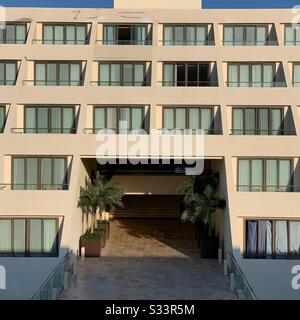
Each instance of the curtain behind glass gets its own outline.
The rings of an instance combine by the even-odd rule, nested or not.
[[[61,108],[59,107],[52,107],[51,110],[51,133],[62,133],[61,120],[62,122],[61,115]]]
[[[46,85],[46,65],[44,64],[37,63],[35,66],[35,85],[39,86],[43,86]]]
[[[201,128],[200,123],[200,109],[198,108],[190,108],[189,111],[189,129],[193,129],[194,130],[199,129]]]
[[[46,44],[53,44],[54,42],[54,30],[53,26],[44,26],[43,29],[44,34],[42,35],[44,36],[43,43]]]
[[[167,46],[173,45],[173,27],[164,27],[164,45]]]
[[[104,44],[107,45],[115,45],[116,43],[116,26],[104,26]]]
[[[250,191],[250,161],[248,160],[239,160],[239,172],[238,181],[239,187],[238,191],[244,191],[242,192],[249,191]]]
[[[174,40],[174,45],[184,45],[184,27],[176,26],[174,28],[174,36],[175,42]]]
[[[283,133],[282,130],[282,110],[280,109],[271,109],[271,125],[272,135],[279,135]]]
[[[117,108],[108,108],[106,109],[107,115],[107,128],[116,132],[119,126],[117,114]]]
[[[7,62],[9,63],[5,63],[6,73],[6,85],[14,85],[16,80],[16,72],[17,72],[16,68],[16,64],[15,63],[11,63]]]
[[[174,125],[174,121],[175,117],[174,113],[174,109],[169,108],[165,108],[163,109],[164,111],[164,129],[173,130],[175,128]]]
[[[294,64],[294,68],[293,77],[294,87],[300,87],[300,64]]]
[[[268,44],[266,43],[267,37],[267,28],[263,26],[258,26],[256,31],[257,33],[257,45],[260,46],[265,46]]]
[[[176,115],[175,120],[176,118],[175,128],[181,130],[186,129],[186,109],[182,108],[177,108],[175,109]]]
[[[27,158],[26,161],[26,172],[27,174],[26,179],[27,177],[26,185],[26,189],[29,190],[37,190],[38,188],[38,159],[36,158]]]
[[[137,86],[143,86],[144,84],[144,65],[142,64],[135,64],[134,67],[134,85]]]
[[[275,251],[276,255],[280,257],[280,256],[285,255],[288,253],[288,222],[286,221],[276,221],[275,224],[276,228],[275,233]]]
[[[295,37],[294,37],[295,35],[293,26],[286,26],[285,29],[285,45],[288,46],[293,46],[295,43]]]
[[[247,27],[246,28],[246,45],[249,46],[254,46],[256,45],[255,41],[256,31],[255,26],[249,26]]]
[[[66,86],[70,85],[69,72],[69,64],[65,63],[61,63],[59,66],[59,85],[62,86]]]
[[[146,45],[146,26],[135,26],[134,31],[135,29],[135,41],[136,45]]]
[[[274,70],[273,65],[267,64],[263,66],[263,75],[264,87],[273,87],[274,83]]]
[[[258,256],[264,258],[272,255],[272,232],[270,232],[272,227],[272,222],[270,221],[269,221],[262,220],[258,221]]]
[[[131,109],[132,115],[132,129],[134,130],[143,129],[143,109],[141,108],[133,108]]]
[[[94,123],[94,128],[96,132],[93,133],[97,133],[100,129],[105,129],[105,108],[95,108],[94,114],[95,118]]]
[[[252,177],[252,190],[250,191],[259,192],[263,191],[263,160],[258,159],[256,160],[252,160],[252,171],[251,169]]]
[[[16,28],[16,43],[20,44],[24,44],[26,40],[26,26],[22,25],[17,25]]]
[[[201,129],[203,129],[205,134],[209,134],[211,133],[212,125],[212,109],[208,108],[202,108],[201,111]]]
[[[77,64],[70,64],[70,85],[73,86],[80,86],[81,84],[81,65],[76,63]]]
[[[64,107],[62,111],[63,111],[63,133],[72,134],[70,133],[75,133],[75,124],[74,113],[74,109],[72,108],[68,108]]]
[[[238,74],[239,70],[239,66],[235,64],[230,64],[228,67],[228,86],[231,87],[238,87],[239,85],[238,81],[239,77]]]
[[[100,86],[109,86],[110,84],[109,78],[110,80],[109,73],[109,66],[110,68],[109,64],[100,64],[99,72],[100,72],[99,78],[100,82]],[[113,65],[112,66],[113,68]]]
[[[250,86],[249,79],[249,65],[246,65],[242,64],[241,66],[240,64],[240,87],[248,87]]]
[[[2,133],[4,131],[5,115],[5,109],[4,107],[0,107],[0,132]]]
[[[47,190],[51,188],[52,184],[52,159],[48,158],[44,158],[42,159],[41,160],[41,189],[43,190]]]
[[[28,107],[26,107],[25,110],[25,133],[37,133],[36,113],[36,108]]]
[[[132,64],[124,64],[123,67],[123,85],[126,86],[130,86],[134,85],[133,82],[133,69],[134,65]]]
[[[11,253],[12,249],[12,231],[11,220],[1,219],[0,220],[0,253]]]
[[[257,110],[259,114],[259,135],[268,135],[269,133],[269,109],[262,109],[262,108]]]
[[[120,86],[121,84],[121,65],[119,64],[111,64],[111,81],[110,85],[113,86]]]
[[[14,255],[20,256],[24,256],[25,255],[25,251],[26,235],[25,236],[26,230],[26,220],[24,219],[14,219],[13,226],[14,226],[14,230],[13,235],[14,235],[13,240],[13,249]],[[1,225],[1,221],[0,223]],[[1,239],[0,241],[1,243]]]
[[[48,133],[49,128],[48,125],[48,108],[44,107],[40,107],[38,108],[37,109],[37,132],[40,133]]]
[[[299,255],[300,253],[300,222],[296,222],[290,221],[290,253]]]
[[[6,25],[6,43],[9,44],[14,44],[16,43],[15,34],[15,26],[13,25]]]
[[[206,45],[206,37],[207,39],[206,31],[206,27],[202,26],[204,27],[196,27],[196,34],[197,40],[196,45],[199,46]]]
[[[54,26],[54,36],[55,40],[54,43],[59,45],[64,44],[64,27],[62,26]]]
[[[233,109],[233,134],[236,135],[243,135],[244,133],[244,122],[243,118],[244,110],[240,109]],[[247,132],[246,133],[247,135]]]
[[[66,44],[71,45],[72,45],[76,44],[75,27],[76,26],[67,26],[66,29]]]
[[[77,26],[76,29],[76,44],[81,45],[85,45],[87,43],[86,38],[87,38],[86,33],[86,27],[84,26]]]
[[[58,190],[64,189],[65,188],[66,180],[66,174],[65,163],[65,159],[59,158],[54,158],[53,169],[53,180],[54,188]]]
[[[57,64],[55,63],[48,63],[47,66],[47,85],[50,86],[55,86],[60,85],[57,82]]]
[[[0,85],[6,85],[5,78],[5,64],[2,62],[0,62]]]
[[[247,239],[246,248],[247,256],[254,257],[257,255],[257,221],[247,221]]]
[[[30,230],[29,231],[30,238],[29,236],[29,251],[30,255],[36,255],[41,253],[42,251],[42,244],[41,246],[42,238],[42,228],[41,223],[42,225],[42,220],[40,219],[30,219],[29,226]]]
[[[277,188],[277,173],[278,175],[277,168],[277,160],[266,160],[266,191],[269,192],[276,192]]]
[[[244,35],[244,27],[236,27],[234,28],[235,38],[235,42],[234,44],[238,46],[240,46],[244,45],[244,40],[245,42]]]
[[[233,43],[234,39],[234,28],[232,27],[224,27],[224,45],[227,46],[233,46],[234,42]]]
[[[12,186],[14,190],[24,190],[25,188],[25,162],[23,158],[14,158],[13,161],[13,186]]]
[[[196,35],[195,31],[195,27],[191,26],[187,26],[189,27],[186,27],[186,45],[194,45],[192,46],[197,45],[201,45],[200,44],[200,41],[199,41],[198,40],[196,44],[196,40],[195,34]],[[199,43],[199,44],[197,43],[199,42]]]
[[[286,192],[289,192],[291,188],[290,186],[291,182],[291,161],[289,160],[279,160],[279,186],[280,190],[282,190]]]
[[[258,64],[254,64],[253,66],[252,64],[252,87],[261,87],[263,86],[262,81],[262,65]]]
[[[57,235],[56,224],[56,220],[50,219],[45,219],[44,221],[43,219],[44,233],[43,242],[44,248],[43,248],[44,253],[53,255],[56,253],[57,249]]]
[[[164,64],[163,81],[163,85],[166,86],[175,86],[174,71],[174,65],[172,64]]]
[[[248,108],[246,109],[245,110],[245,124],[246,134],[249,135],[255,135],[256,133],[256,111],[253,107],[252,109]]]
[[[120,115],[120,121],[125,122],[122,125],[122,129],[125,129],[130,130],[131,128],[131,115],[130,108],[125,108],[123,107],[119,109]]]

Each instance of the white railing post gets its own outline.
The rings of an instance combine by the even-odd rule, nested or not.
[[[235,290],[235,277],[234,273],[230,273],[230,290],[233,291]]]
[[[224,276],[227,276],[228,274],[228,261],[226,260],[224,260]]]
[[[81,261],[85,261],[85,247],[81,247]]]

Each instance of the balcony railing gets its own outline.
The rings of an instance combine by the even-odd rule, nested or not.
[[[293,81],[293,87],[300,87],[300,82]]]
[[[300,46],[300,41],[285,41],[285,46]]]
[[[96,41],[96,45],[128,45],[139,46],[152,45],[152,40],[148,39],[144,40],[138,40],[130,39],[128,40],[98,40]]]
[[[162,133],[160,134],[169,135],[181,134],[184,135],[202,135],[200,134],[207,135],[222,135],[222,130],[218,129],[187,129],[189,128],[183,129],[177,129],[179,128],[173,129],[169,129],[165,128],[161,130],[158,130]]]
[[[87,45],[89,44],[89,40],[51,40],[39,39],[35,39],[31,42],[34,44],[49,45]]]
[[[57,80],[58,81],[42,80],[23,80],[23,85],[32,86],[83,86],[84,82],[84,80],[70,80],[66,81],[66,80],[61,81]]]
[[[173,80],[175,81],[159,81],[159,83],[161,86],[168,87],[218,87],[218,81],[213,81],[209,80],[205,81],[177,81]]]
[[[226,81],[227,87],[241,87],[250,88],[248,87],[257,88],[265,88],[282,87],[286,87],[286,82],[279,82],[275,81],[271,82],[244,82],[238,81],[240,82],[232,81]]]
[[[73,272],[72,264],[71,259],[72,254],[72,250],[70,250],[63,259],[53,271],[37,292],[36,292],[32,298],[32,300],[50,300],[57,299],[58,295],[65,289],[65,285],[69,285],[65,281],[65,276],[69,277],[69,274]],[[68,278],[67,281],[68,283]]]
[[[75,134],[76,132],[76,128],[38,128],[34,127],[36,128],[11,128],[11,133],[16,134]]]
[[[265,41],[223,41],[223,45],[226,46],[278,46],[278,41],[274,40],[267,40]]]
[[[164,46],[213,46],[215,45],[215,41],[213,40],[204,40],[192,41],[188,40],[184,41],[163,40],[161,40],[158,42]]]
[[[32,191],[55,191],[68,190],[69,186],[68,184],[22,184],[15,183],[11,184],[0,184],[0,190],[8,190],[25,191],[23,190]]]
[[[0,45],[3,44],[26,44],[26,39],[15,39],[13,40],[7,40],[3,41],[3,40],[0,41]]]
[[[103,86],[126,87],[141,87],[150,86],[148,82],[146,81],[107,81],[91,81],[90,84],[94,86]]]
[[[100,133],[98,132],[105,134],[103,133],[110,134],[123,134],[140,135],[144,135],[149,133],[144,129],[128,129],[110,128],[84,128],[83,133],[89,135],[94,135]]]
[[[272,130],[258,129],[232,129],[230,133],[232,135],[245,135],[249,136],[253,135],[264,136],[276,136],[280,135],[283,136],[287,136],[296,135],[296,134],[295,130],[287,129],[276,129]]]
[[[15,86],[16,82],[16,78],[15,80],[0,80],[0,86]]]
[[[237,191],[242,192],[282,192],[280,193],[289,192],[300,192],[300,187],[298,187],[291,185],[277,186],[279,185],[273,186],[275,185],[237,185]]]

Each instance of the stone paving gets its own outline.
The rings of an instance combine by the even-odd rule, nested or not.
[[[217,299],[227,300],[236,298],[234,294],[230,292],[228,282],[222,274],[222,270],[217,261],[200,259],[198,249],[194,240],[194,231],[192,226],[171,220],[151,220],[143,219],[137,220],[116,220],[111,223],[111,235],[100,259],[87,259],[83,262],[79,261],[77,275],[72,278],[70,289],[61,295],[62,300],[74,300],[78,299],[89,300],[164,300],[184,300]]]

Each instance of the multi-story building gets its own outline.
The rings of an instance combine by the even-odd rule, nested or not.
[[[186,134],[192,134],[185,129],[204,129],[204,166],[220,173],[219,195],[226,199],[227,207],[214,220],[225,260],[232,253],[258,298],[299,298],[299,293],[292,288],[292,267],[300,261],[300,164],[299,160],[300,108],[299,88],[300,78],[300,28],[292,24],[293,15],[291,10],[208,10],[199,8],[199,0],[179,1],[116,0],[114,9],[66,9],[6,8],[6,27],[0,31],[0,184],[0,262],[8,271],[9,290],[0,291],[0,297],[30,297],[69,249],[78,252],[79,237],[82,233],[82,215],[77,203],[80,189],[97,169],[109,174],[125,188],[128,203],[136,202],[142,216],[150,215],[155,211],[143,210],[142,203],[149,205],[151,197],[160,195],[160,216],[165,217],[172,215],[167,205],[177,203],[177,187],[188,178],[182,166],[176,164],[177,153],[172,148],[170,165],[121,165],[123,157],[134,156],[127,149],[115,155],[116,164],[98,165],[96,158],[97,151],[102,142],[95,138],[99,129],[110,129],[120,137],[119,120],[127,121],[129,130],[144,129],[146,137],[152,130],[177,129]],[[144,159],[161,160],[163,151],[161,146],[157,154],[144,154]],[[190,160],[197,158],[195,153],[190,155]]]

